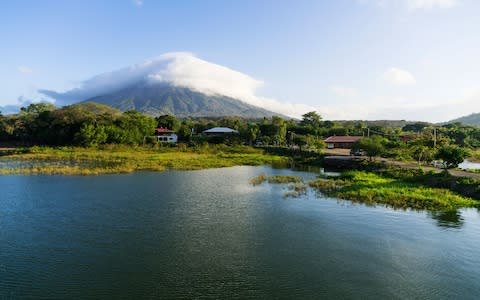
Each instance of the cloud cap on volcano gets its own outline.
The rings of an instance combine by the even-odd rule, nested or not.
[[[299,116],[309,110],[315,110],[311,106],[283,103],[276,100],[257,96],[255,91],[262,86],[263,82],[247,75],[220,65],[208,62],[198,58],[189,52],[175,52],[164,54],[153,59],[118,70],[98,75],[82,82],[79,87],[63,92],[48,90],[39,90],[39,92],[56,100],[57,104],[63,105],[86,100],[97,96],[109,94],[137,84],[149,84],[164,83],[187,88],[208,95],[216,95],[227,96],[261,108],[291,116]]]

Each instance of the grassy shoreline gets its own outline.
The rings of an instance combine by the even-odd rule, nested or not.
[[[255,186],[267,182],[271,184],[288,184],[288,191],[284,196],[289,197],[298,197],[306,193],[307,187],[322,195],[370,205],[380,204],[399,209],[408,209],[436,211],[453,211],[460,208],[473,207],[480,208],[480,203],[478,196],[478,182],[462,182],[462,180],[453,182],[455,186],[463,188],[463,193],[451,187],[446,187],[454,181],[459,179],[447,176],[442,179],[438,179],[439,174],[420,174],[399,169],[389,169],[377,172],[357,171],[347,171],[337,178],[320,178],[304,183],[301,179],[294,176],[269,176],[262,174],[251,179],[250,183]],[[472,197],[468,195],[477,195],[477,197]],[[436,181],[433,185],[431,181]]]
[[[318,179],[309,183],[311,188],[328,196],[364,203],[368,205],[383,204],[395,208],[425,209],[434,211],[439,210],[454,210],[465,207],[475,207],[480,208],[480,201],[471,198],[446,188],[430,186],[424,182],[409,180],[406,178],[395,178],[369,172],[361,171],[347,171],[340,178],[334,179]]]
[[[0,168],[0,175],[15,174],[52,174],[75,175],[90,175],[120,173],[128,173],[138,171],[193,170],[244,165],[259,165],[288,162],[288,158],[277,155],[267,154],[263,150],[245,146],[228,147],[223,145],[211,146],[204,146],[191,149],[181,145],[177,147],[151,147],[112,145],[92,148],[68,147],[53,148],[47,147],[33,147],[24,152],[1,157],[0,162],[10,163],[11,167]]]
[[[34,174],[91,175],[135,172],[140,171],[193,170],[246,165],[287,164],[292,158],[284,154],[271,153],[261,149],[245,146],[205,145],[190,149],[184,145],[173,147],[107,145],[93,148],[67,147],[52,148],[48,147],[33,147],[0,157],[0,175],[17,174]],[[370,204],[383,204],[397,208],[406,208],[436,210],[451,210],[463,207],[480,207],[480,201],[473,199],[479,199],[480,191],[478,180],[450,177],[439,174],[424,174],[418,170],[406,170],[393,168],[383,169],[373,166],[371,171],[347,171],[338,179],[318,179],[305,184],[296,176],[261,176],[255,179],[257,185],[265,182],[290,184],[290,191],[286,195],[298,197],[303,194],[308,187],[329,196]]]

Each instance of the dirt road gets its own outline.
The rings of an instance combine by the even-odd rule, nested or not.
[[[411,162],[397,161],[385,158],[376,158],[375,161],[380,161],[384,162],[389,165],[396,166],[403,168],[412,169],[418,169],[419,167],[416,162]],[[350,149],[326,149],[325,152],[328,156],[333,156],[337,157],[344,156],[345,160],[355,158],[352,156],[350,156]],[[469,178],[480,179],[480,173],[474,173],[456,169],[452,170],[449,170],[449,173],[454,176],[461,177],[465,177]],[[442,172],[443,170],[439,168],[436,168],[432,166],[424,166],[420,166],[426,171]],[[369,159],[366,157],[354,157],[356,158],[365,159]]]

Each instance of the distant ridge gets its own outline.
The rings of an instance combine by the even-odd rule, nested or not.
[[[446,123],[457,123],[457,122],[461,123],[465,125],[480,126],[480,113],[472,113],[472,114],[458,118],[452,120]]]

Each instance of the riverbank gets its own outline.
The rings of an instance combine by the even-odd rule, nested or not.
[[[229,147],[222,145],[205,145],[194,148],[189,148],[183,145],[176,147],[164,147],[108,145],[100,147],[85,148],[77,147],[61,147],[57,148],[43,147],[30,147],[18,152],[0,157],[0,174],[53,174],[76,175],[91,175],[117,173],[127,173],[137,171],[193,170],[234,166],[241,165],[259,165],[281,163],[287,163],[290,158],[267,153],[261,149],[244,146]]]

